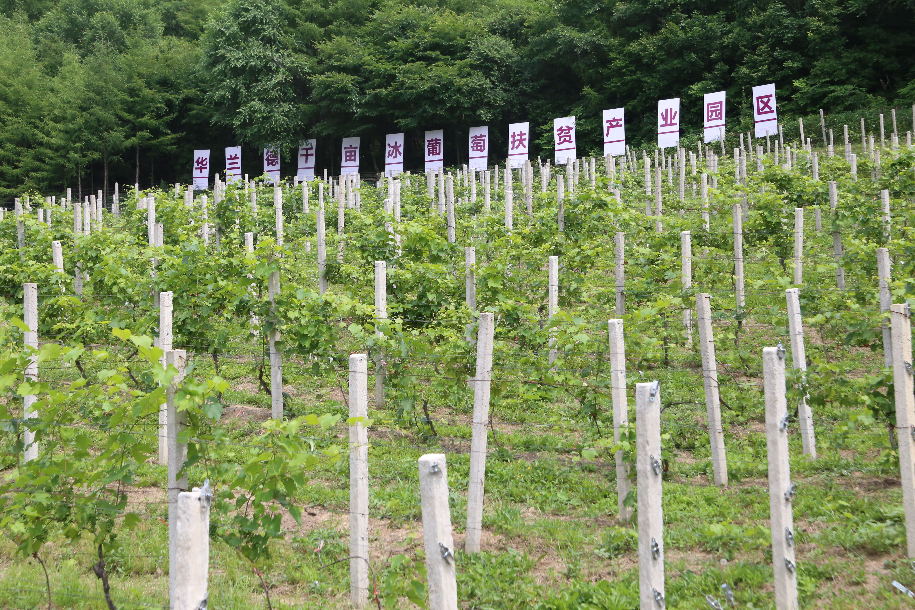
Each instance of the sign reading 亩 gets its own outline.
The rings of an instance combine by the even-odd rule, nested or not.
[[[715,142],[724,140],[725,128],[725,107],[726,91],[720,91],[712,93],[704,94],[703,115],[704,139],[705,143]]]
[[[443,169],[444,150],[443,143],[443,129],[425,131],[424,144],[424,151],[425,171],[438,171]]]
[[[576,160],[575,116],[554,118],[554,161],[557,165],[564,164],[571,160]]]
[[[764,137],[770,135],[777,135],[778,129],[776,106],[775,87],[774,83],[764,85],[754,86],[752,90],[755,133],[755,137]]]
[[[208,182],[209,172],[210,150],[195,150],[193,160],[193,169],[192,173],[194,190],[207,190],[209,186]]]
[[[235,182],[241,179],[241,149],[240,145],[235,147],[225,147],[225,164],[226,182],[229,183]]]
[[[315,176],[315,161],[316,139],[305,139],[298,148],[298,157],[297,176],[300,180],[307,181],[313,180]]]
[[[620,156],[625,154],[625,135],[624,108],[617,108],[603,110],[603,131],[604,155]]]
[[[359,154],[360,144],[361,140],[360,137],[348,137],[342,139],[341,154],[341,174],[359,174],[359,163],[360,159]]]
[[[677,147],[679,143],[680,109],[680,98],[671,98],[658,101],[657,144],[659,148]]]
[[[523,167],[529,156],[529,122],[515,123],[509,125],[508,142],[508,165],[512,168],[518,168]]]
[[[265,148],[263,154],[263,168],[264,172],[272,182],[274,184],[278,184],[280,179],[280,155],[279,151]]]
[[[486,170],[488,163],[488,151],[489,143],[487,126],[481,126],[479,127],[471,127],[469,131],[469,137],[468,141],[469,151],[469,168],[479,170]]]
[[[385,169],[385,176],[394,176],[398,175],[404,171],[404,142],[405,140],[404,133],[386,134],[384,165]]]

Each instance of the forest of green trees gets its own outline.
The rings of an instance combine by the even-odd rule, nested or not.
[[[447,164],[464,161],[468,126],[490,124],[493,151],[504,150],[505,125],[514,121],[531,121],[532,155],[552,151],[550,124],[556,116],[577,115],[580,151],[598,150],[600,110],[625,105],[630,142],[652,138],[657,99],[681,96],[684,128],[699,132],[702,93],[727,89],[729,130],[749,126],[749,87],[775,81],[783,117],[814,115],[819,107],[831,114],[910,106],[915,99],[915,2],[908,0],[711,1],[665,0],[0,0],[0,202],[26,189],[89,192],[113,183],[150,185],[189,180],[193,148],[213,148],[214,171],[221,171],[221,147],[242,144],[245,173],[260,174],[262,146],[279,147],[286,161],[301,138],[318,137],[318,167],[335,172],[341,136],[362,136],[364,168],[380,166],[385,132],[407,132],[407,169],[421,166],[419,141],[424,129],[445,128]],[[295,171],[288,160],[283,174]]]

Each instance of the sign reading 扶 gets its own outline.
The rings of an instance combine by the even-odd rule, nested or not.
[[[468,148],[469,168],[479,170],[486,170],[488,163],[488,151],[489,147],[488,130],[488,126],[481,126],[477,127],[471,127],[469,131]]]
[[[207,190],[209,187],[208,179],[209,175],[210,150],[195,150],[193,160],[193,169],[192,173],[194,190]]]
[[[361,141],[360,137],[348,137],[342,139],[341,154],[341,174],[358,174],[360,158],[359,154]]]
[[[280,179],[280,155],[279,151],[265,148],[263,152],[263,171],[274,184],[278,184]]]
[[[240,180],[242,175],[241,166],[241,149],[240,145],[235,147],[225,147],[225,164],[226,182],[231,183]]]
[[[558,165],[567,163],[570,160],[576,160],[576,149],[575,116],[554,118],[554,162]]]
[[[658,101],[657,144],[659,148],[677,147],[679,143],[680,123],[680,98],[671,98]]]
[[[624,108],[617,108],[603,110],[603,131],[604,155],[620,156],[625,154],[625,133]]]
[[[529,122],[515,123],[509,125],[508,140],[508,163],[510,168],[518,168],[523,167],[529,156]]]
[[[424,144],[424,151],[425,171],[437,171],[443,169],[444,150],[443,135],[443,129],[425,131]]]
[[[776,107],[775,85],[773,83],[753,87],[752,92],[753,100],[752,98],[755,130],[755,137],[764,137],[770,135],[776,135],[778,132],[778,127]]]
[[[704,94],[703,115],[704,139],[705,143],[715,142],[724,140],[725,128],[725,109],[726,91],[720,91],[712,93]]]
[[[297,176],[300,180],[307,181],[313,180],[315,176],[315,161],[316,139],[305,139],[298,148],[298,157]]]
[[[385,150],[384,157],[385,176],[394,176],[398,175],[404,171],[404,146],[405,138],[404,133],[386,134]]]

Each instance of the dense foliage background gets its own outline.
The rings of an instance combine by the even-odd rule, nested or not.
[[[681,96],[685,127],[697,133],[702,93],[726,88],[730,125],[748,127],[750,86],[776,81],[782,116],[812,115],[821,107],[832,113],[911,105],[915,94],[915,2],[904,0],[733,1],[653,0],[645,2],[610,0],[56,0],[0,0],[0,200],[31,187],[46,191],[71,186],[76,196],[115,182],[148,185],[190,179],[192,149],[212,148],[213,171],[222,171],[221,147],[242,143],[245,173],[261,173],[261,146],[280,146],[286,172],[294,171],[293,148],[301,137],[318,137],[318,167],[336,172],[340,136],[363,136],[362,167],[371,172],[380,164],[384,133],[407,131],[407,167],[420,167],[420,138],[424,129],[445,128],[448,164],[464,161],[468,126],[490,124],[493,151],[503,150],[506,123],[531,120],[535,154],[551,151],[549,124],[555,116],[579,116],[579,151],[598,150],[600,112],[604,108],[626,105],[630,142],[653,137],[656,99]],[[901,130],[908,127],[908,111],[903,111]]]

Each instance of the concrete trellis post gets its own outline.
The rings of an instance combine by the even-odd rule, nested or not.
[[[877,248],[877,255],[879,303],[880,312],[884,316],[881,325],[884,353],[884,363],[887,368],[892,367],[892,342],[889,321],[886,317],[890,309],[892,300],[890,288],[892,265],[887,248]]]
[[[625,232],[617,232],[615,235],[615,293],[616,297],[615,310],[617,316],[623,316],[625,313]]]
[[[742,208],[740,204],[735,204],[732,209],[734,252],[735,297],[737,309],[743,309],[745,305],[744,274],[743,245],[742,218]]]
[[[60,273],[64,273],[64,266],[62,250],[62,246],[60,241],[54,240],[56,241],[52,241],[52,259],[55,270]]]
[[[770,524],[772,544],[772,558],[774,570],[775,605],[778,610],[796,610],[798,606],[797,579],[794,539],[792,504],[795,486],[790,482],[790,472],[788,448],[788,416],[785,392],[785,350],[780,346],[763,348],[763,363],[766,429],[768,453],[768,477],[770,501]]]
[[[893,371],[898,451],[905,518],[908,558],[915,558],[915,437],[915,382],[913,382],[913,363],[911,321],[911,313],[908,306],[904,304],[891,305],[893,352]]]
[[[715,485],[726,486],[728,483],[728,476],[726,454],[720,408],[719,384],[717,372],[717,365],[710,305],[710,295],[705,293],[696,294],[696,302],[700,348],[707,413],[707,421],[709,432],[713,476]]]
[[[691,236],[690,231],[683,231],[680,233],[681,241],[681,280],[683,291],[686,292],[692,289],[692,259]],[[692,340],[692,309],[688,307],[682,311],[683,322],[686,333],[686,344],[691,346]]]
[[[834,229],[832,233],[833,247],[833,255],[836,262],[836,284],[838,289],[844,291],[845,289],[845,271],[842,261],[844,249],[840,231],[838,230],[837,215],[838,196],[836,182],[834,181],[829,181],[829,200],[832,219]]]
[[[709,196],[708,193],[708,175],[703,172],[700,177],[700,190],[702,205],[702,212],[703,226],[706,231],[710,230]]]
[[[889,191],[885,189],[880,191],[882,209],[884,230],[884,238],[886,242],[889,242],[891,238],[891,215]]]
[[[156,344],[166,354],[173,350],[173,293],[169,291],[159,292],[159,326]],[[163,465],[168,463],[168,403],[160,405],[159,415],[158,462]],[[163,355],[162,364],[167,365],[165,355]]]
[[[425,557],[428,586],[428,606],[430,610],[457,610],[456,570],[450,512],[446,457],[444,454],[426,454],[418,459]]]
[[[474,247],[465,247],[465,302],[469,310],[473,313],[476,309],[476,295],[475,274],[476,256]]]
[[[268,335],[269,355],[271,379],[271,418],[276,419],[282,419],[284,410],[283,397],[282,358],[277,345],[280,339],[280,332],[274,328]],[[276,297],[280,294],[280,284],[279,271],[273,271],[269,277],[268,282],[268,294],[271,304],[271,310],[274,310]]]
[[[474,408],[472,425],[471,456],[467,501],[467,520],[465,546],[465,551],[471,553],[480,551],[486,458],[488,440],[487,433],[489,418],[490,387],[492,376],[494,317],[492,312],[480,313],[478,329],[476,371],[473,381],[474,397]]]
[[[564,175],[560,174],[556,177],[557,201],[557,227],[559,232],[564,232],[565,222],[564,223],[565,213]]]
[[[325,211],[323,197],[323,183],[319,183],[318,187],[319,191],[319,201],[316,216],[317,263],[319,292],[323,294],[327,291],[326,268],[326,240]]]
[[[387,320],[387,278],[385,261],[374,261],[374,290],[376,329],[376,334],[380,339],[385,336],[381,328],[382,322]],[[382,408],[385,403],[385,396],[384,389],[386,369],[383,351],[379,349],[376,359],[375,392],[375,403],[377,408]]]
[[[188,486],[187,477],[180,473],[186,461],[187,445],[179,439],[185,420],[185,413],[178,410],[175,395],[178,386],[184,378],[187,359],[185,350],[171,350],[164,353],[166,366],[175,368],[176,372],[167,391],[167,438],[168,446],[167,485],[169,547],[169,575],[170,597],[174,598],[174,585],[178,576],[178,567],[177,506],[180,493],[187,491]]]
[[[176,499],[174,529],[174,545],[169,548],[174,554],[170,559],[169,580],[170,606],[171,610],[198,610],[206,607],[208,598],[209,526],[209,513],[212,500],[212,493],[207,480],[202,488],[194,488],[191,492],[183,491],[178,494]]]
[[[283,206],[283,191],[281,186],[275,186],[274,189],[273,199],[275,215],[275,230],[276,242],[278,246],[282,247],[284,242],[284,221],[282,204]]]
[[[505,228],[509,231],[513,230],[513,191],[510,184],[506,184],[504,191],[504,222]]]
[[[850,156],[850,174],[853,181],[857,181],[857,155],[853,153]]]
[[[793,369],[797,371],[803,385],[807,369],[802,318],[799,299],[799,290],[795,288],[786,290],[787,312],[788,317]],[[811,409],[807,403],[807,397],[805,392],[799,399],[798,408],[798,417],[802,441],[802,453],[812,458],[817,458],[814,427]]]
[[[559,256],[549,256],[548,263],[548,319],[551,324],[554,316],[558,313],[558,305],[559,283],[558,271],[559,267]],[[549,362],[551,365],[556,361],[557,355],[555,344],[555,329],[550,329],[550,336],[549,343],[550,347],[549,356]]]
[[[619,319],[610,319],[608,323],[608,330],[611,373],[611,389],[613,409],[614,441],[618,443],[621,438],[622,429],[628,422],[628,406],[626,382],[625,351],[623,321]],[[632,517],[632,510],[625,505],[625,501],[631,490],[631,481],[629,467],[624,458],[622,450],[618,450],[615,455],[619,521],[628,522]]]
[[[447,239],[449,243],[455,243],[456,239],[455,222],[456,224],[455,215],[455,204],[453,195],[450,190],[446,203],[446,213],[447,235]],[[449,176],[449,187],[454,184],[451,176]]]
[[[655,199],[655,207],[654,214],[656,218],[655,223],[655,228],[657,233],[663,232],[663,225],[662,221],[663,211],[662,179],[660,166],[656,170]]]
[[[28,330],[23,333],[23,343],[26,349],[31,351],[24,373],[25,380],[34,383],[38,381],[38,324],[37,283],[25,283],[23,287],[24,297],[24,310],[23,321]],[[24,450],[23,461],[28,462],[38,458],[40,448],[35,440],[35,433],[26,424],[23,435],[23,444]],[[37,400],[37,395],[29,394],[23,397],[23,420],[38,418],[38,413],[33,407]]]
[[[636,451],[638,502],[638,537],[641,610],[652,610],[665,607],[663,519],[662,504],[662,474],[660,420],[660,384],[656,381],[651,383],[637,383],[636,388]]]
[[[804,208],[795,208],[794,213],[794,251],[793,284],[798,285],[803,284],[803,252],[804,230]]]
[[[369,559],[368,536],[369,519],[368,440],[365,424],[367,417],[368,400],[367,377],[367,354],[352,354],[349,358],[349,417],[358,419],[349,426],[350,492],[350,538],[349,555],[350,577],[350,599],[355,608],[364,608],[369,604]]]

